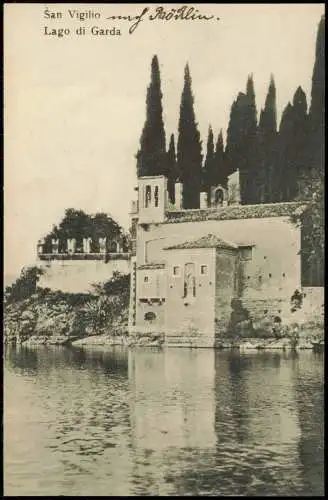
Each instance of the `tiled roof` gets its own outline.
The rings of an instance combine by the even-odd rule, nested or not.
[[[229,242],[223,240],[217,236],[212,234],[207,234],[209,235],[193,240],[184,242],[180,244],[175,245],[164,248],[164,250],[182,249],[195,248],[209,248],[232,249],[236,249],[239,247],[235,243]]]
[[[139,270],[146,269],[164,269],[165,267],[165,263],[161,262],[152,262],[154,263],[149,263],[140,265],[136,268]]]
[[[297,210],[301,210],[305,208],[305,204],[298,202],[286,202],[284,203],[258,204],[256,205],[232,205],[224,207],[203,209],[196,209],[176,211],[171,211],[167,212],[166,223],[174,223],[213,220],[226,220],[241,219],[291,216]]]

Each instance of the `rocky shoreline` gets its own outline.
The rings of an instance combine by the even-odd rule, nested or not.
[[[119,335],[112,336],[107,334],[93,335],[77,339],[71,339],[64,336],[39,336],[33,335],[29,338],[21,343],[22,346],[29,346],[48,345],[86,347],[111,346],[118,346],[131,348],[138,347],[154,347],[161,348],[165,347],[164,339],[161,335],[155,336],[129,337],[126,332]],[[297,344],[291,342],[289,338],[280,339],[270,338],[246,338],[236,340],[228,339],[224,342],[217,341],[214,349],[237,349],[241,351],[264,350],[268,351],[273,350],[293,351],[304,350],[322,350],[325,342],[311,338],[304,338],[297,342]],[[192,348],[192,345],[184,347]]]
[[[27,346],[46,345],[68,346],[68,345],[85,347],[94,346],[125,346],[130,348],[139,347],[154,347],[161,348],[165,345],[164,334],[147,334],[132,336],[128,336],[127,319],[127,310],[117,310],[111,322],[105,326],[95,325],[90,316],[86,318],[85,307],[80,304],[73,306],[63,302],[62,300],[48,301],[36,294],[29,299],[22,302],[16,303],[5,309],[4,322],[4,343]],[[259,350],[300,350],[304,349],[321,350],[324,344],[323,330],[324,326],[320,321],[307,321],[284,326],[283,330],[277,333],[276,329],[265,328],[256,331],[255,336],[247,330],[238,328],[236,333],[216,341],[215,348],[220,349]],[[193,343],[188,344],[184,347],[191,348]]]
[[[15,296],[11,289],[5,294],[4,313],[4,344],[33,345],[47,344],[52,345],[67,345],[76,340],[97,335],[105,335],[111,338],[115,338],[127,334],[129,291],[129,276],[121,275],[108,282],[107,289],[99,289],[99,293],[86,293],[76,294],[50,290],[37,287],[32,293],[26,295],[22,298]]]
[[[31,346],[39,345],[76,346],[103,346],[152,347],[161,348],[167,345],[164,332],[153,331],[128,336],[129,277],[118,276],[97,294],[71,294],[39,288],[32,293],[20,300],[5,297],[4,318],[4,344]],[[214,347],[218,349],[263,350],[298,350],[304,349],[321,350],[324,345],[324,323],[323,308],[320,301],[316,312],[313,307],[307,310],[299,303],[297,307],[286,304],[286,313],[279,317],[268,314],[254,322],[249,316],[247,320],[241,310],[233,310],[230,331],[216,339]],[[193,348],[196,344],[191,333],[186,332],[180,344],[187,348]]]

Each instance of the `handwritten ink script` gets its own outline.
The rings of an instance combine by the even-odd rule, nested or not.
[[[172,8],[168,10],[161,6],[154,8],[145,7],[138,15],[114,16],[110,16],[105,19],[112,20],[121,20],[130,22],[131,24],[129,29],[129,33],[132,34],[143,20],[156,21],[154,20],[169,21],[177,21],[181,20],[186,21],[201,21],[220,20],[220,18],[213,15],[205,15],[200,13],[198,9],[188,6],[183,6],[179,8]]]
[[[63,38],[74,34],[79,36],[89,34],[93,36],[114,35],[121,35],[121,23],[118,27],[117,24],[123,22],[128,28],[128,34],[133,34],[140,25],[145,21],[151,22],[156,21],[172,22],[181,21],[201,21],[205,22],[212,21],[218,21],[221,19],[213,14],[202,14],[198,8],[185,5],[177,8],[169,8],[161,6],[140,7],[136,14],[114,15],[107,15],[100,11],[93,9],[86,10],[61,8],[60,10],[53,10],[46,8],[43,12],[43,18],[50,23],[43,27],[43,34],[47,36],[55,36],[59,38]],[[69,26],[62,27],[55,25],[56,21],[69,21],[74,22],[78,22],[79,26],[73,30]],[[93,23],[92,27],[84,25],[88,21]],[[109,24],[107,21],[115,22],[115,26]]]

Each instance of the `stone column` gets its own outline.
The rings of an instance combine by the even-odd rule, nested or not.
[[[100,253],[106,253],[106,237],[99,237],[99,249]]]
[[[45,243],[43,239],[41,240],[39,240],[37,244],[37,254],[39,255],[43,254],[44,243]]]
[[[175,183],[175,208],[178,210],[182,209],[183,201],[182,199],[183,195],[183,184],[179,182]]]
[[[207,193],[205,192],[201,192],[200,195],[200,209],[207,209],[208,207],[207,197]]]
[[[76,239],[74,238],[68,238],[67,241],[67,249],[69,254],[75,253],[76,249]]]
[[[90,253],[91,251],[91,241],[92,241],[90,237],[86,237],[88,238],[83,238],[83,252],[86,253]]]
[[[59,249],[59,239],[52,239],[52,252],[53,254],[57,254]]]

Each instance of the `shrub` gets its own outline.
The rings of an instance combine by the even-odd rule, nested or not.
[[[16,302],[24,300],[30,297],[37,291],[37,284],[40,277],[44,272],[42,269],[36,266],[30,266],[22,269],[20,276],[13,284],[5,289],[5,302],[8,303]]]

